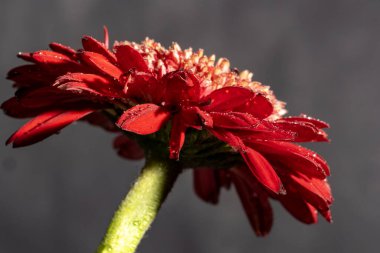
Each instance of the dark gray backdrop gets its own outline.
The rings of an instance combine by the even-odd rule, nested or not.
[[[251,230],[234,190],[223,192],[219,206],[211,206],[202,202],[193,194],[191,173],[187,172],[182,175],[138,252],[217,252],[221,253],[248,252],[374,252],[378,244],[380,224],[380,144],[379,140],[380,120],[378,115],[380,36],[380,1],[311,1],[236,1],[220,0],[124,1],[78,0],[56,1],[0,1],[0,75],[4,77],[8,69],[22,63],[15,56],[18,51],[30,51],[46,48],[49,42],[56,41],[79,47],[81,35],[88,34],[102,39],[102,25],[109,25],[111,39],[140,41],[148,36],[168,45],[173,41],[179,42],[183,47],[204,48],[207,54],[229,57],[233,65],[241,69],[246,68],[255,71],[255,79],[272,86],[280,100],[287,101],[290,114],[295,115],[304,112],[328,121],[333,127],[328,131],[333,143],[313,145],[329,162],[332,170],[331,183],[336,201],[332,209],[335,222],[331,225],[322,220],[318,225],[306,226],[296,221],[275,203],[275,222],[272,233],[266,239],[256,238]],[[62,133],[34,146],[15,150],[0,144],[0,252],[93,252],[101,238],[113,212],[137,175],[142,162],[129,162],[117,157],[111,146],[112,135],[84,124],[76,124],[65,129]],[[0,142],[4,141],[23,122],[1,115]],[[0,100],[4,100],[12,95],[11,83],[2,78]]]

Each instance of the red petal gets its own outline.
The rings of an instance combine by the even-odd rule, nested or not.
[[[197,196],[206,202],[212,203],[213,204],[217,204],[218,202],[220,191],[220,185],[218,181],[217,172],[217,170],[211,168],[207,168],[199,167],[201,168],[194,169],[193,172],[193,179],[194,189]]]
[[[305,122],[313,124],[315,127],[320,128],[328,128],[330,127],[328,123],[325,122],[318,119],[313,118],[303,114],[297,117],[291,116],[293,117],[286,117],[281,119],[285,121],[296,122]]]
[[[204,106],[204,110],[211,112],[211,111],[220,112],[232,111],[235,107],[239,106],[254,95],[254,93],[248,89],[239,87],[223,87],[225,88],[218,89],[209,94],[206,98],[203,99],[205,103],[209,103],[208,105]]]
[[[120,86],[115,86],[113,82],[111,82],[107,79],[98,75],[93,74],[73,73],[69,73],[69,74],[59,77],[55,83],[54,86],[58,87],[59,89],[81,93],[83,90],[93,95],[104,96],[114,98],[120,98],[123,94],[121,90],[120,91]]]
[[[13,97],[9,99],[2,103],[1,108],[4,112],[6,115],[17,118],[25,118],[34,117],[38,115],[44,111],[42,110],[37,110],[34,108],[29,108],[22,105],[17,97]]]
[[[181,117],[184,125],[188,127],[191,127],[198,130],[202,130],[202,125],[206,126],[207,127],[212,127],[213,125],[212,117],[206,112],[202,111],[197,107],[193,106],[188,107],[184,106],[180,112]]]
[[[333,222],[332,217],[331,211],[329,209],[328,211],[322,212],[321,211],[321,215],[325,218],[327,222],[331,223]]]
[[[246,112],[257,118],[262,119],[266,118],[272,114],[273,110],[273,106],[269,100],[267,98],[260,94],[256,94],[255,96],[250,98],[250,99],[240,106],[234,109],[241,112]]]
[[[162,102],[163,94],[163,88],[161,84],[154,76],[150,73],[135,71],[130,71],[121,76],[121,80],[125,86],[124,89],[124,93],[126,93],[127,97],[134,100],[138,103],[143,103],[149,101],[153,103],[157,103],[157,104]]]
[[[50,83],[53,82],[55,77],[50,74],[51,73],[46,73],[42,70],[40,66],[34,65],[23,65],[12,69],[8,72],[7,77],[7,78],[16,82],[18,87],[40,86],[52,84]]]
[[[212,133],[215,137],[231,146],[233,148],[237,150],[238,151],[243,151],[243,153],[246,149],[246,147],[242,140],[236,135],[230,131],[225,130],[221,128],[211,129],[212,128],[207,128],[208,131]]]
[[[185,134],[187,126],[185,125],[181,116],[181,115],[176,114],[173,118],[172,122],[172,126],[170,135],[169,148],[169,155],[170,159],[174,159],[179,160],[179,157],[180,151],[184,143],[185,139]]]
[[[104,36],[104,43],[106,48],[109,48],[109,34],[107,26],[103,26]]]
[[[28,145],[33,144],[40,141],[57,132],[66,126],[75,121],[85,116],[94,111],[93,109],[82,109],[80,110],[65,111],[63,110],[54,110],[40,115],[30,121],[23,126],[8,139],[7,144],[13,143],[13,147],[19,147]]]
[[[251,128],[244,128],[238,129],[234,132],[245,141],[251,142],[249,141],[264,140],[288,141],[294,141],[295,137],[295,133],[290,131],[279,129],[279,127],[275,126],[272,121],[264,120],[259,120],[255,118],[249,114],[237,113],[233,113],[236,114],[248,115],[243,117],[247,118],[247,121],[251,122]]]
[[[82,39],[82,44],[85,51],[88,51],[100,54],[107,58],[111,63],[116,63],[117,61],[116,56],[111,52],[110,52],[104,44],[89,36],[84,36]]]
[[[226,188],[226,189],[230,189],[232,181],[231,176],[229,172],[230,171],[224,170],[219,170],[219,175],[218,173],[219,177],[220,185]]]
[[[18,57],[26,61],[32,62],[34,63],[35,61],[32,56],[34,54],[30,53],[20,52],[17,54],[17,58]]]
[[[277,194],[282,192],[283,190],[281,181],[276,172],[269,163],[261,154],[250,148],[247,148],[245,152],[241,152],[242,157],[244,158],[245,162],[259,182],[273,192]]]
[[[84,51],[86,52],[81,52],[79,55],[81,59],[82,60],[86,63],[92,67],[96,68],[98,70],[102,73],[106,74],[115,79],[118,80],[119,78],[123,73],[119,68],[114,65],[104,56],[100,54],[92,52],[88,52]]]
[[[151,134],[160,130],[163,125],[168,121],[171,113],[167,111],[161,107],[154,104],[141,104],[135,106],[128,110],[124,112],[117,122],[116,125],[122,129],[128,131],[143,135]]]
[[[316,189],[318,189],[319,192],[328,202],[330,205],[333,201],[333,199],[331,189],[326,179],[325,180],[321,180],[317,178],[310,178],[310,181]]]
[[[259,140],[249,143],[252,147],[258,150],[274,163],[279,163],[283,166],[290,169],[295,171],[312,177],[316,177],[322,179],[326,178],[330,173],[329,168],[326,161],[320,156],[316,153],[312,151],[301,146],[286,142],[274,141],[257,141]]]
[[[294,133],[280,130],[267,129],[266,130],[264,125],[259,125],[255,128],[257,129],[246,130],[242,130],[236,131],[236,134],[240,137],[245,141],[252,142],[250,141],[254,142],[258,140],[262,140],[281,141],[293,141],[295,137]]]
[[[248,130],[256,128],[259,123],[260,125],[260,121],[249,114],[236,112],[210,112],[213,122],[213,126],[216,127],[231,129],[242,130]]]
[[[213,120],[210,114],[206,112],[199,109],[199,107],[196,107],[197,114],[198,114],[202,121],[203,125],[205,125],[207,127],[213,127]]]
[[[297,195],[288,191],[289,192],[285,195],[279,195],[278,198],[285,209],[297,219],[302,222],[308,224],[312,224],[317,223],[318,219],[317,220],[318,213],[316,209],[311,205],[306,202],[301,198]]]
[[[165,103],[169,105],[190,105],[200,100],[201,93],[201,89],[199,80],[191,73],[187,71],[179,70],[178,71],[174,71],[167,74],[162,78],[163,86],[165,94],[164,99]]]
[[[305,176],[290,174],[292,173],[285,173],[287,174],[286,179],[287,183],[285,184],[291,184],[297,191],[300,196],[306,201],[312,205],[321,212],[325,212],[329,210],[329,206],[331,203],[331,195],[327,200],[321,193],[317,187],[315,187],[311,180],[305,177]]]
[[[49,64],[53,65],[62,64],[70,64],[75,66],[79,64],[78,63],[70,59],[71,58],[63,54],[52,51],[44,50],[40,50],[42,51],[38,51],[32,54],[33,59],[38,63],[43,64]]]
[[[63,54],[52,51],[44,50],[34,52],[32,56],[37,65],[43,70],[42,74],[44,75],[47,74],[55,77],[59,76],[68,72],[88,72],[87,67],[80,64],[75,60],[73,60],[69,57]]]
[[[61,45],[63,44],[52,42],[54,43],[50,43],[49,46],[52,50],[56,52],[67,56],[71,59],[75,59],[76,57],[76,51],[73,49],[65,45]]]
[[[147,65],[144,60],[142,56],[139,52],[128,45],[119,45],[114,48],[116,53],[116,57],[119,64],[122,69],[126,72],[127,72],[131,69],[135,69],[139,71],[143,71],[148,72],[149,70]]]
[[[144,151],[137,142],[131,139],[124,135],[119,135],[119,136],[115,138],[113,146],[114,146],[114,148],[118,150],[118,155],[125,158],[133,160],[138,160],[144,158]]]
[[[213,111],[220,112],[230,112],[232,111],[237,112],[248,113],[257,118],[263,119],[271,115],[273,111],[273,107],[269,100],[262,95],[255,93],[248,89],[240,87],[226,87],[216,90],[207,96],[204,100],[205,103],[211,103],[203,108],[209,112]]]
[[[254,189],[250,187],[245,183],[243,179],[233,173],[232,174],[232,178],[238,194],[247,216],[251,225],[257,236],[264,236],[270,233],[273,221],[273,212],[269,200],[268,195],[262,191],[258,188]]]
[[[23,106],[31,108],[40,108],[44,107],[45,108],[52,107],[64,104],[69,104],[75,102],[85,102],[86,98],[82,96],[74,96],[67,92],[58,89],[54,87],[48,87],[44,87],[36,89],[26,92],[19,97],[19,101]]]
[[[328,141],[327,134],[322,130],[316,127],[312,124],[307,122],[297,121],[293,121],[280,119],[273,122],[274,127],[275,126],[284,131],[289,131],[294,133],[295,134],[294,139],[293,141],[298,142],[303,142],[324,141]]]
[[[43,87],[38,89],[23,91],[22,94],[16,94],[20,97],[14,97],[4,102],[1,106],[5,113],[13,117],[20,118],[34,117],[42,113],[49,111],[53,109],[65,109],[69,110],[78,108],[91,107],[97,106],[95,102],[87,99],[87,97],[80,96],[78,95],[74,96],[71,94],[52,87]]]

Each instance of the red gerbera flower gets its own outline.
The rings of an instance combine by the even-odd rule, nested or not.
[[[234,184],[254,231],[260,236],[269,233],[272,223],[272,210],[268,198],[280,201],[289,212],[304,223],[316,223],[318,212],[331,222],[330,208],[332,201],[331,191],[326,179],[330,172],[327,164],[321,156],[295,143],[306,142],[327,141],[327,135],[322,129],[328,126],[325,122],[302,115],[297,117],[285,117],[284,103],[277,100],[269,88],[251,80],[252,74],[246,71],[231,70],[228,60],[222,58],[215,63],[215,57],[203,56],[203,51],[193,52],[191,48],[184,51],[175,43],[168,50],[148,38],[140,44],[128,42],[116,42],[111,50],[108,49],[108,34],[105,29],[105,43],[100,42],[88,36],[82,38],[83,49],[75,50],[57,43],[50,43],[51,50],[44,50],[31,53],[19,53],[19,57],[32,63],[11,69],[7,77],[15,82],[16,96],[3,103],[2,108],[8,115],[19,118],[34,117],[7,140],[15,147],[33,144],[55,133],[76,120],[82,119],[111,131],[124,133],[115,139],[114,145],[120,155],[132,159],[142,158],[147,147],[152,144],[162,146],[169,157],[179,161],[183,167],[194,168],[194,187],[198,196],[208,202],[217,203],[220,188]]]

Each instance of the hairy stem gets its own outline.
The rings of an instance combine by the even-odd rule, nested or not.
[[[97,251],[99,253],[134,253],[141,240],[155,218],[159,210],[161,205],[170,191],[177,177],[180,172],[180,168],[176,162],[160,157],[156,154],[149,154],[146,163],[140,175],[130,191],[120,205],[113,218],[110,224],[107,232]]]

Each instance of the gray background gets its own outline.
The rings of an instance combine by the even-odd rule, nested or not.
[[[109,25],[111,39],[141,41],[146,35],[168,45],[175,40],[184,47],[204,48],[207,53],[228,57],[236,68],[255,70],[255,79],[272,86],[280,100],[287,101],[290,114],[295,115],[304,112],[328,121],[333,127],[328,131],[333,143],[312,145],[312,147],[326,157],[332,169],[331,183],[336,201],[332,208],[334,221],[331,225],[322,220],[319,224],[312,226],[303,225],[295,220],[275,203],[275,223],[271,234],[266,239],[256,238],[251,230],[234,190],[223,192],[219,206],[206,205],[193,194],[191,172],[182,175],[138,252],[217,252],[221,253],[248,252],[374,252],[378,246],[380,223],[380,142],[379,138],[380,122],[378,115],[380,36],[380,1],[304,1],[232,1],[224,0],[192,1],[188,0],[156,1],[76,1],[0,1],[0,73],[4,77],[8,69],[22,63],[15,56],[18,51],[30,51],[45,48],[50,41],[62,42],[78,48],[83,33],[102,39],[102,25]],[[102,237],[112,213],[136,176],[143,162],[129,162],[118,157],[112,149],[110,134],[84,124],[76,124],[65,129],[62,133],[34,146],[15,150],[0,144],[0,252],[93,252]],[[23,122],[1,115],[0,141],[4,141]],[[2,79],[1,84],[0,101],[4,100],[12,95],[11,82]]]

